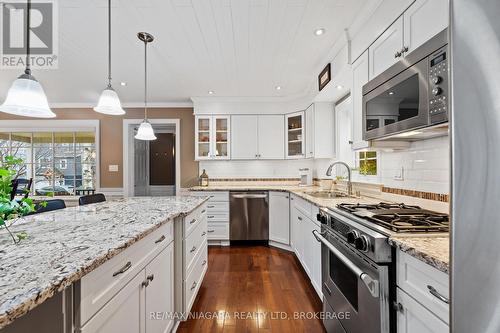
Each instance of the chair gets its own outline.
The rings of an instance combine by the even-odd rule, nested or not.
[[[66,208],[66,206],[64,200],[60,199],[53,199],[51,200],[46,200],[46,205],[45,207],[39,204],[36,205],[34,214],[42,213],[56,210]]]
[[[12,181],[11,202],[16,196],[17,195],[21,195],[24,199],[28,198],[32,184],[32,178],[28,179],[21,178],[17,178],[13,180]]]
[[[94,194],[82,196],[79,199],[79,204],[80,206],[85,205],[102,202],[105,202],[106,200],[105,196],[101,193],[96,193],[98,194]]]

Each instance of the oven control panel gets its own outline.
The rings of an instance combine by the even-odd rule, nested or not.
[[[429,80],[428,84],[429,88],[429,115],[431,124],[439,123],[448,120],[448,107],[449,103],[448,84],[448,79],[449,63],[447,47],[446,46],[432,54],[429,58]]]

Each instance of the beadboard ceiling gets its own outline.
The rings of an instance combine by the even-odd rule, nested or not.
[[[113,66],[114,86],[125,105],[133,105],[143,103],[143,45],[135,38],[138,31],[152,32],[156,39],[151,45],[149,55],[149,100],[154,104],[183,103],[195,96],[207,96],[209,90],[215,91],[214,96],[233,96],[256,97],[291,96],[303,94],[309,89],[318,69],[336,41],[344,37],[344,31],[373,0],[117,0],[113,0]],[[59,0],[59,68],[55,70],[38,70],[33,73],[43,85],[52,105],[63,104],[93,105],[106,84],[107,71],[107,0]],[[0,70],[0,98],[3,102],[12,80],[20,73],[20,70]],[[316,28],[326,28],[326,33],[320,37],[313,34]],[[121,81],[128,83],[125,87],[120,85]],[[283,88],[279,91],[274,88],[279,85]]]

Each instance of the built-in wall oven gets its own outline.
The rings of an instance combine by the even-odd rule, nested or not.
[[[446,29],[415,50],[403,59],[363,86],[363,140],[370,140],[378,139],[399,134],[397,138],[404,137],[409,132],[427,128],[447,122],[449,109],[448,96],[448,71],[449,67],[448,34]]]

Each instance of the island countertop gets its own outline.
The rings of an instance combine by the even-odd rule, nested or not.
[[[5,229],[0,229],[0,329],[7,325],[68,286],[158,228],[173,219],[187,215],[208,199],[203,197],[180,196],[176,197],[154,197],[126,198],[84,206],[67,208],[62,210],[34,215],[20,219],[9,228],[14,234],[23,231],[28,234],[28,238],[15,245]]]

